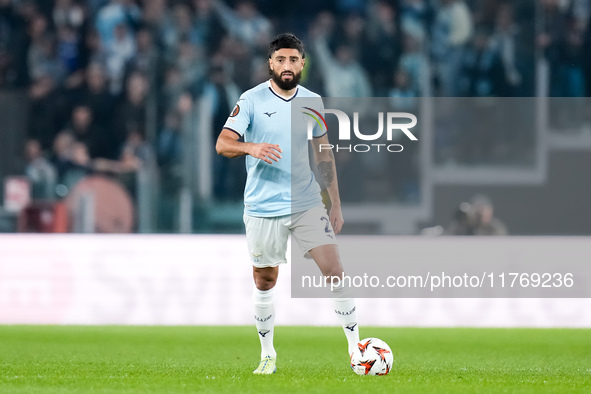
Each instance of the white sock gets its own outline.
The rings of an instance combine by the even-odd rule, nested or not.
[[[341,298],[344,294],[345,290],[344,287],[333,288],[332,292],[335,297],[333,301],[334,310],[343,328],[348,344],[348,351],[350,355],[357,346],[359,339],[359,333],[356,312],[355,299],[351,298]]]
[[[276,357],[276,352],[273,345],[274,325],[275,316],[274,297],[274,288],[264,291],[254,287],[252,300],[254,307],[254,315],[257,329],[261,345],[261,359],[267,356]]]

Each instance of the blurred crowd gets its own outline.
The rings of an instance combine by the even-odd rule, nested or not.
[[[69,185],[91,172],[132,173],[143,166],[155,166],[167,174],[176,174],[183,155],[182,120],[197,98],[211,101],[212,138],[217,136],[239,93],[268,78],[267,47],[270,40],[278,32],[291,31],[305,40],[308,64],[301,83],[322,95],[336,97],[391,97],[395,99],[423,96],[535,96],[535,62],[544,56],[550,63],[550,96],[589,96],[591,88],[591,35],[588,25],[591,9],[591,0],[305,0],[291,3],[263,0],[0,0],[0,89],[27,89],[30,102],[27,151],[28,175],[53,178],[57,184]],[[212,164],[215,197],[219,200],[240,200],[244,163],[215,157]],[[156,133],[146,133],[151,126]]]

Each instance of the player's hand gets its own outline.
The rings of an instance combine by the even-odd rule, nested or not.
[[[329,219],[333,228],[335,234],[339,234],[344,224],[344,221],[340,205],[333,205],[330,210]]]
[[[270,164],[272,164],[282,158],[281,154],[282,152],[281,148],[276,144],[262,143],[256,143],[258,144],[253,144],[249,152],[251,156],[264,161]]]

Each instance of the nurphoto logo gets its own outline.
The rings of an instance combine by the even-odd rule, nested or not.
[[[344,111],[333,109],[324,109],[324,114],[332,114],[337,117],[338,125],[338,141],[350,141],[352,136],[351,129],[358,139],[364,141],[378,141],[384,135],[384,123],[386,123],[385,131],[386,137],[386,141],[391,142],[394,138],[395,133],[403,133],[410,141],[418,141],[417,137],[409,130],[417,125],[417,118],[414,114],[405,112],[378,112],[378,130],[372,133],[361,133],[359,126],[359,112],[353,112],[353,127],[351,127],[351,122],[349,117]],[[404,148],[401,144],[372,143],[348,144],[336,143],[338,144],[319,144],[319,151],[326,150],[330,150],[355,152],[386,151],[394,153],[402,152]],[[328,131],[328,127],[325,118],[320,112],[309,107],[304,107],[303,113],[309,117],[307,124],[307,134],[310,141],[313,137],[313,130],[316,124],[324,131]]]

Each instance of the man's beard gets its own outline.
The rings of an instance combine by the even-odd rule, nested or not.
[[[292,80],[283,80],[281,74],[277,74],[272,70],[270,70],[271,75],[273,80],[277,85],[281,89],[287,91],[294,89],[298,84],[301,78],[301,72],[296,74],[289,72],[283,72],[283,74],[292,74]]]

